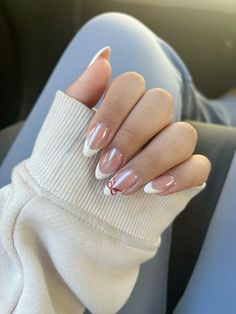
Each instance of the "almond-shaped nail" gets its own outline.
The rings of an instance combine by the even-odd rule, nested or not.
[[[89,157],[95,154],[103,147],[107,140],[109,136],[109,130],[106,126],[106,125],[100,122],[97,122],[88,135],[85,141],[83,151],[84,156]]]
[[[89,67],[95,63],[99,58],[104,58],[108,60],[109,60],[109,59],[111,52],[111,48],[108,46],[107,46],[103,48],[98,51],[92,59],[87,67]]]
[[[111,175],[118,169],[122,162],[123,158],[122,154],[120,153],[118,149],[114,148],[111,148],[107,151],[101,156],[96,168],[95,175],[97,179],[103,179],[108,177]]]
[[[171,175],[163,175],[151,181],[144,186],[144,191],[147,193],[160,193],[166,191],[176,185],[175,178]]]
[[[109,196],[112,195],[120,194],[127,191],[136,184],[138,180],[138,176],[135,171],[131,168],[127,168],[119,172],[113,176],[106,185],[104,189],[104,194]]]

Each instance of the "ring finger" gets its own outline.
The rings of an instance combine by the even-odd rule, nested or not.
[[[168,126],[153,138],[151,142],[140,152],[133,157],[130,161],[113,176],[105,187],[104,193],[108,195],[120,194],[121,193],[126,195],[134,193],[136,191],[148,182],[164,173],[174,167],[190,158],[195,148],[197,140],[197,134],[195,129],[190,124],[183,122],[177,122]]]

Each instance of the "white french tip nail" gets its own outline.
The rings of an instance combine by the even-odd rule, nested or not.
[[[84,144],[83,151],[84,156],[86,157],[90,157],[96,154],[100,149],[93,149],[89,148],[89,147],[87,143],[87,139]]]
[[[110,189],[106,186],[108,185],[105,185],[104,190],[104,194],[108,196],[113,196],[111,193]]]
[[[152,185],[152,181],[151,181],[145,185],[144,188],[144,192],[149,193],[149,194],[156,193],[160,192],[160,191],[153,188]]]
[[[110,173],[111,174],[106,174],[101,171],[99,167],[99,162],[96,167],[95,173],[95,177],[99,180],[104,179],[110,176],[112,174]]]
[[[99,57],[107,50],[111,52],[111,48],[108,46],[107,46],[103,48],[98,51],[95,55],[90,62],[88,66],[89,67],[96,62]]]

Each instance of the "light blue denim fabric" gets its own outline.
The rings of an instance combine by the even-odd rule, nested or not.
[[[232,314],[236,313],[236,248],[235,250],[236,236],[235,185],[236,181],[236,152],[233,159],[218,203],[208,229],[201,252],[193,272],[183,296],[175,309],[174,314]]]

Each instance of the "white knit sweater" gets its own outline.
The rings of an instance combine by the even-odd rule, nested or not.
[[[93,176],[99,157],[84,158],[82,152],[86,129],[94,112],[81,103],[59,91],[36,140],[32,155],[14,168],[12,172],[12,183],[0,189],[0,314],[66,314],[83,313],[85,308],[96,314],[112,314],[117,312],[129,298],[138,276],[140,264],[154,257],[160,244],[160,236],[163,231],[184,208],[191,198],[203,189],[206,184],[167,196],[162,196],[147,194],[141,190],[133,195],[109,197],[104,195],[103,191],[105,180],[99,181]]]

